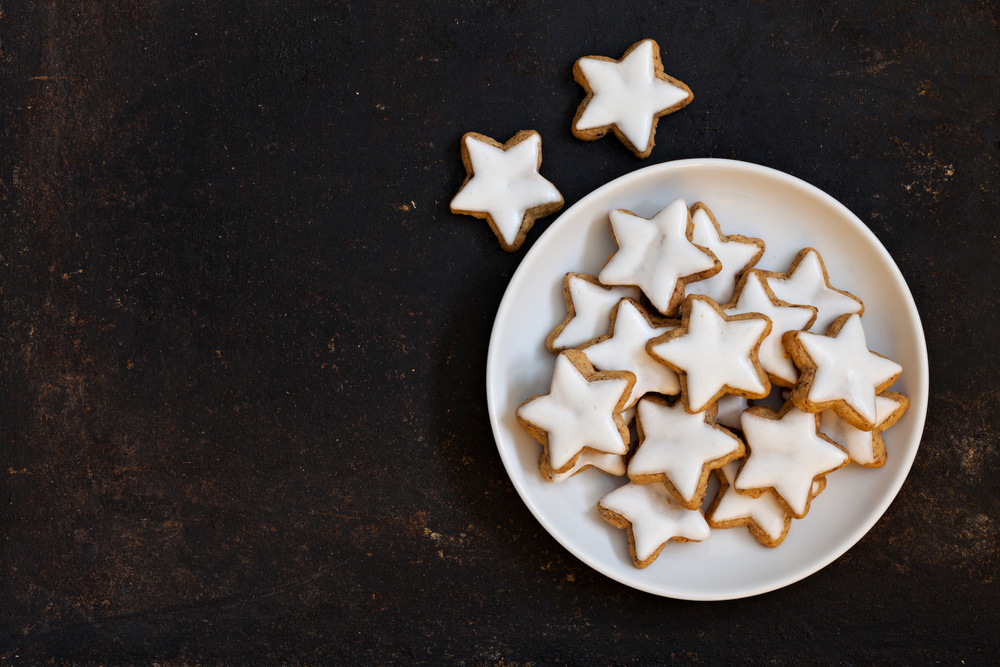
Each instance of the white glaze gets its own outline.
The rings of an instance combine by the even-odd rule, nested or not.
[[[729,428],[733,428],[737,429],[741,428],[740,421],[740,416],[744,410],[749,407],[749,399],[742,396],[731,394],[725,394],[717,400],[717,410],[716,423]]]
[[[529,209],[562,201],[562,196],[553,184],[539,174],[538,169],[541,147],[541,138],[536,132],[531,136],[505,150],[467,135],[464,140],[473,169],[473,176],[460,190],[451,201],[451,209],[457,211],[470,211],[488,214],[507,245],[512,245],[515,241],[526,213]]]
[[[727,484],[725,490],[708,517],[710,521],[718,523],[744,519],[749,519],[774,541],[780,539],[785,531],[787,513],[771,492],[765,492],[756,498],[738,493],[734,487],[734,481],[741,462],[737,460],[722,466],[721,470]]]
[[[649,356],[645,348],[647,341],[675,328],[671,326],[663,327],[652,327],[639,309],[631,300],[623,300],[619,303],[612,337],[582,350],[596,369],[603,370],[628,370],[637,377],[628,405],[633,406],[647,391],[673,395],[680,393],[680,382],[676,373]]]
[[[733,299],[736,275],[753,264],[756,256],[761,252],[761,247],[753,243],[724,240],[705,209],[698,207],[692,211],[693,232],[692,237],[693,243],[707,248],[714,253],[722,265],[722,270],[714,276],[698,281],[689,283],[685,286],[686,294],[699,294],[708,296],[721,304],[728,303]]]
[[[637,560],[644,561],[651,557],[659,547],[672,538],[681,537],[698,542],[708,537],[710,530],[700,510],[687,510],[673,500],[663,484],[644,484],[630,483],[605,495],[599,502],[601,506],[618,514],[631,522]]]
[[[754,312],[767,316],[772,322],[771,331],[762,343],[759,350],[760,363],[766,372],[792,385],[798,380],[798,371],[782,344],[782,335],[786,332],[806,329],[814,316],[814,311],[808,307],[795,305],[787,306],[776,305],[766,291],[760,275],[753,270],[747,275],[735,307],[725,309],[726,315],[735,315]]]
[[[615,305],[623,298],[639,299],[640,292],[638,288],[621,286],[607,288],[593,283],[578,276],[569,276],[569,291],[575,314],[553,341],[553,346],[556,350],[574,348],[608,332],[610,324],[610,314]]]
[[[628,448],[614,420],[613,415],[622,396],[628,389],[628,381],[621,379],[588,381],[564,354],[560,354],[556,360],[549,394],[534,398],[517,409],[518,417],[547,432],[549,460],[554,471],[569,465],[585,446],[599,452],[622,455],[626,453]]]
[[[649,145],[655,116],[688,98],[691,92],[655,76],[655,54],[652,40],[644,40],[619,62],[590,57],[581,58],[578,63],[593,94],[585,109],[574,125],[574,130],[590,130],[615,125],[619,130],[639,152],[645,152]]]
[[[876,418],[875,398],[878,387],[900,373],[902,369],[899,364],[872,352],[868,349],[860,315],[851,315],[844,323],[835,337],[806,332],[798,333],[798,340],[816,366],[815,376],[807,394],[808,402],[819,403],[841,400],[853,408],[867,423],[874,425]]]
[[[731,434],[705,423],[705,413],[689,414],[679,400],[673,407],[646,398],[639,402],[637,415],[644,437],[628,466],[628,476],[634,480],[636,476],[664,474],[686,503],[690,503],[696,499],[702,477],[711,462],[742,451],[742,442]]]
[[[817,308],[817,317],[812,326],[812,330],[824,333],[836,318],[844,314],[860,312],[864,307],[861,303],[829,287],[824,275],[824,266],[818,251],[810,250],[805,254],[792,273],[786,278],[769,277],[766,282],[778,299],[797,305],[811,305]]]
[[[848,453],[851,460],[863,465],[870,465],[876,462],[874,447],[874,439],[877,433],[881,433],[881,425],[896,412],[902,406],[900,402],[884,395],[878,395],[875,400],[876,413],[875,428],[869,432],[858,429],[839,418],[833,410],[822,411],[820,431],[844,448]]]
[[[653,345],[650,350],[652,354],[685,371],[688,408],[696,413],[705,410],[711,403],[716,395],[726,387],[753,395],[765,395],[770,387],[761,381],[753,362],[756,356],[753,348],[765,333],[769,321],[765,318],[753,318],[727,322],[704,298],[693,298],[687,332],[674,338]]]
[[[622,210],[615,210],[610,213],[611,223],[619,248],[600,273],[600,282],[609,285],[635,285],[641,289],[660,312],[669,314],[671,302],[682,278],[716,268],[715,259],[699,249],[687,239],[686,232],[689,216],[684,200],[676,199],[649,220]]]
[[[844,451],[818,435],[815,416],[793,407],[780,419],[769,419],[749,411],[742,415],[741,422],[749,453],[734,485],[737,490],[772,488],[783,499],[796,517],[804,516],[812,495],[814,479],[846,464],[849,458]]]
[[[594,467],[612,476],[624,476],[627,470],[625,461],[623,456],[592,451],[585,449],[576,462],[568,471],[561,473],[552,472],[550,480],[559,483],[568,479],[588,466]]]

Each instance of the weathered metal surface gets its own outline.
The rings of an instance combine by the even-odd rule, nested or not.
[[[9,662],[100,664],[656,664],[664,662],[980,663],[997,654],[998,590],[998,232],[1000,177],[1000,18],[993,3],[760,4],[538,3],[397,3],[116,1],[71,3],[48,0],[2,6],[2,160],[0,424],[2,429],[0,653]],[[544,136],[544,169],[571,204],[595,187],[645,164],[696,156],[732,157],[788,171],[835,195],[872,228],[899,264],[918,302],[929,343],[932,377],[928,425],[914,469],[896,502],[868,536],[823,572],[784,590],[744,601],[698,604],[661,599],[620,586],[579,563],[544,532],[513,491],[495,449],[483,399],[486,350],[495,308],[523,253],[504,254],[483,222],[449,214],[446,204],[464,177],[457,141],[469,129],[503,139],[530,127]],[[589,144],[573,139],[568,127],[581,93],[569,70],[582,54],[617,55],[643,36],[659,40],[667,70],[695,90],[694,103],[660,123],[652,158],[641,163],[611,137]],[[528,248],[551,221],[542,220],[528,236]]]

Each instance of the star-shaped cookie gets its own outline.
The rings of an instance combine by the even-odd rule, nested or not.
[[[773,491],[786,509],[795,518],[802,518],[808,511],[814,488],[814,481],[847,464],[849,460],[847,453],[818,431],[819,415],[802,412],[789,401],[777,414],[764,406],[754,406],[742,414],[741,419],[748,454],[735,480],[734,487],[738,492],[758,497],[768,490]]]
[[[693,413],[704,411],[725,393],[737,394],[750,398],[762,398],[768,395],[771,385],[758,359],[758,348],[771,329],[771,322],[765,317],[755,314],[729,316],[723,313],[717,304],[708,297],[693,295],[686,298],[682,307],[682,325],[648,342],[647,350],[652,357],[659,360],[680,375],[684,408]]]
[[[659,117],[676,111],[690,103],[694,97],[689,87],[680,81],[664,73],[658,45],[655,41],[648,39],[632,45],[618,61],[602,56],[589,56],[578,59],[573,68],[574,80],[586,90],[587,95],[578,108],[571,127],[575,137],[585,140],[595,140],[602,137],[610,130],[638,157],[645,158],[651,153],[654,143],[654,134]]]
[[[576,350],[568,350],[561,353],[556,360],[549,393],[528,399],[516,411],[517,418],[522,427],[544,447],[543,460],[547,460],[552,472],[559,473],[569,471],[586,449],[602,453],[622,455],[628,451],[628,429],[621,415],[634,383],[634,376],[626,372],[597,372],[591,365],[584,354]]]
[[[699,294],[708,296],[721,304],[732,301],[737,280],[742,273],[757,263],[764,251],[765,245],[761,239],[737,235],[723,235],[719,224],[715,217],[705,204],[698,202],[691,208],[692,228],[690,237],[693,243],[708,249],[715,255],[722,265],[720,272],[713,276],[696,282],[691,282],[686,285],[686,294]]]
[[[804,331],[785,333],[783,343],[800,371],[800,378],[791,395],[791,400],[802,410],[813,413],[831,409],[842,419],[858,429],[871,431],[877,422],[875,397],[894,383],[903,369],[899,364],[868,349],[860,315],[852,314],[842,316],[834,321],[825,335]]]
[[[733,461],[715,470],[720,483],[718,494],[706,513],[706,520],[711,528],[725,529],[745,525],[752,536],[765,546],[773,548],[779,545],[784,541],[791,523],[791,518],[774,494],[768,491],[756,497],[741,494],[736,491],[733,484],[741,464],[741,461]]]
[[[663,483],[677,502],[687,509],[698,509],[703,502],[711,471],[744,455],[744,443],[731,432],[715,424],[715,406],[703,413],[692,414],[687,412],[679,401],[672,406],[660,397],[648,397],[639,401],[637,415],[639,445],[628,465],[628,476],[632,481],[644,484]]]
[[[782,344],[782,336],[785,332],[809,329],[816,316],[816,307],[793,305],[776,298],[759,271],[751,270],[744,275],[737,290],[737,296],[732,304],[724,308],[726,315],[736,315],[749,313],[761,313],[772,321],[771,331],[760,346],[759,355],[761,364],[773,383],[785,387],[793,387],[798,379],[798,371]]]
[[[876,396],[876,425],[871,431],[860,430],[843,421],[831,409],[821,413],[820,431],[847,451],[852,461],[866,467],[874,468],[882,466],[888,458],[882,433],[897,422],[908,408],[909,400],[905,395],[888,391]]]
[[[561,350],[579,347],[608,332],[612,310],[621,299],[627,298],[638,299],[641,291],[635,287],[608,287],[601,284],[595,276],[570,272],[564,276],[563,290],[567,313],[565,318],[546,338],[546,348],[553,353],[557,353]]]
[[[539,467],[543,477],[552,482],[562,482],[579,473],[590,468],[595,468],[611,476],[624,476],[627,471],[625,456],[593,451],[585,448],[576,461],[566,472],[558,473],[553,471],[548,461],[547,454],[543,452]]]
[[[618,249],[609,259],[599,275],[600,281],[607,285],[637,285],[650,300],[654,307],[666,316],[671,316],[683,298],[685,283],[715,275],[722,266],[710,251],[691,242],[688,236],[691,224],[689,212],[684,200],[676,199],[650,219],[643,218],[627,210],[614,210],[609,215],[613,233]]]
[[[646,350],[646,343],[651,339],[661,335],[677,326],[677,321],[655,320],[637,303],[631,299],[623,299],[613,310],[611,332],[591,345],[581,348],[595,368],[602,370],[623,370],[632,372],[636,379],[628,406],[636,404],[642,396],[649,392],[673,395],[680,393],[680,382],[676,373],[650,357]]]
[[[512,252],[521,247],[527,233],[537,219],[548,215],[562,208],[563,198],[554,185],[539,174],[541,159],[541,138],[536,131],[521,131],[506,143],[502,144],[484,135],[472,132],[466,133],[461,142],[462,161],[467,171],[466,180],[451,202],[450,207],[453,213],[485,218],[505,250]]]
[[[805,248],[799,252],[793,261],[788,273],[761,272],[766,277],[768,285],[777,298],[790,304],[801,305],[811,305],[817,309],[817,315],[811,329],[822,333],[826,331],[833,321],[842,315],[852,313],[863,314],[864,306],[860,299],[848,292],[834,288],[830,284],[825,265],[818,251],[812,248]]]
[[[645,568],[655,561],[668,541],[673,540],[680,542],[703,540],[709,536],[710,530],[700,510],[689,510],[682,507],[671,497],[663,484],[640,484],[632,482],[611,492],[599,500],[598,509],[602,517],[616,527],[627,530],[630,554],[636,567]]]

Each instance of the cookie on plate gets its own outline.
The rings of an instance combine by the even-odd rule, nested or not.
[[[758,359],[758,350],[771,329],[771,321],[756,313],[730,316],[725,314],[716,302],[705,296],[691,295],[683,301],[681,326],[649,341],[646,348],[649,354],[679,374],[681,379],[681,394],[685,409],[693,413],[704,411],[723,395],[729,393],[751,398],[764,398],[770,393],[771,385]]]
[[[872,468],[882,467],[887,459],[887,453],[882,433],[899,420],[908,408],[909,400],[905,395],[895,392],[886,391],[876,397],[876,425],[871,431],[865,431],[855,428],[838,417],[834,411],[828,410],[821,413],[821,422],[820,431],[847,451],[852,461],[862,466]]]
[[[740,418],[748,453],[742,464],[732,486],[739,493],[757,497],[771,490],[783,506],[795,519],[805,517],[814,493],[814,483],[833,471],[847,464],[850,458],[842,448],[818,431],[820,415],[803,412],[789,402],[777,413],[764,406],[755,406],[745,411]]]
[[[703,503],[711,471],[744,456],[744,444],[736,435],[715,423],[715,406],[702,413],[692,414],[686,411],[680,401],[671,406],[663,397],[651,396],[639,400],[637,415],[639,444],[628,465],[628,476],[632,481],[644,484],[663,483],[677,502],[686,509],[698,509]]]
[[[723,235],[719,224],[714,215],[704,203],[698,202],[691,209],[692,228],[690,238],[695,244],[709,249],[721,263],[722,269],[715,275],[686,285],[686,294],[698,294],[708,296],[721,304],[730,302],[733,298],[735,285],[741,276],[758,262],[765,249],[765,243],[761,239],[737,234]]]
[[[461,140],[462,160],[467,172],[466,180],[450,203],[452,213],[469,215],[486,220],[506,251],[513,252],[522,245],[528,232],[537,219],[549,215],[562,208],[564,199],[554,185],[539,174],[541,159],[541,138],[536,131],[521,131],[503,145],[488,136],[473,132],[466,133]]]
[[[549,394],[531,397],[518,407],[516,415],[521,426],[544,447],[543,458],[551,474],[569,472],[585,451],[619,455],[627,454],[629,438],[628,428],[621,414],[629,397],[635,376],[625,371],[598,372],[594,369],[583,353],[576,350],[566,350],[556,358]]]
[[[764,546],[771,548],[779,546],[784,540],[791,524],[791,517],[772,492],[765,492],[756,497],[738,493],[733,486],[741,461],[733,461],[715,470],[720,483],[719,491],[706,513],[706,520],[711,528],[724,529],[746,526],[753,537]]]
[[[636,287],[621,286],[613,287],[602,285],[595,276],[571,272],[565,275],[563,283],[563,294],[566,306],[567,314],[563,321],[549,333],[545,340],[546,348],[554,354],[565,349],[577,348],[607,333],[609,329],[612,311],[622,298],[640,299],[640,290]]]
[[[650,219],[643,218],[627,210],[614,210],[609,215],[613,235],[618,248],[611,256],[599,274],[600,281],[607,285],[626,285],[639,287],[656,309],[666,316],[672,316],[683,299],[685,284],[717,274],[722,265],[710,250],[690,242],[691,216],[683,199],[675,199]]]
[[[666,395],[675,395],[680,393],[680,382],[676,373],[650,357],[646,350],[646,342],[676,327],[679,323],[675,320],[667,320],[653,317],[638,303],[631,299],[622,299],[611,313],[611,332],[580,348],[586,354],[589,361],[599,370],[623,370],[632,372],[636,379],[628,406],[633,406],[647,393],[658,393]]]
[[[544,478],[553,482],[562,482],[588,469],[595,468],[609,475],[621,477],[626,474],[627,468],[625,456],[594,451],[589,449],[585,449],[570,469],[561,473],[554,472],[549,464],[547,452],[543,451],[539,464],[540,471]]]
[[[792,402],[805,412],[816,413],[831,409],[843,420],[856,428],[866,431],[872,430],[877,423],[876,396],[893,384],[902,371],[902,367],[890,359],[868,349],[860,315],[850,313],[835,320],[825,335],[806,331],[788,332],[783,336],[783,344],[800,370],[800,377],[791,395]]]
[[[859,298],[849,292],[832,287],[823,259],[817,250],[808,247],[799,251],[787,273],[762,272],[762,276],[766,277],[768,286],[777,298],[790,304],[814,306],[818,312],[811,329],[822,332],[826,331],[833,321],[842,315],[851,313],[864,314],[864,304]]]
[[[760,313],[772,321],[771,331],[761,344],[759,351],[760,363],[772,383],[784,387],[794,387],[798,379],[798,370],[782,343],[782,335],[789,331],[807,330],[814,321],[817,312],[815,307],[808,305],[794,305],[777,298],[769,287],[761,271],[750,270],[742,278],[736,290],[736,298],[722,310],[728,315],[737,315],[751,313]]]
[[[612,525],[627,531],[630,555],[635,566],[643,569],[655,561],[669,541],[685,542],[703,540],[709,536],[710,530],[700,510],[689,510],[682,507],[675,501],[662,484],[640,484],[631,482],[603,496],[598,503],[598,510],[601,516]]]
[[[693,100],[693,94],[686,84],[664,73],[658,44],[649,38],[632,45],[619,61],[601,56],[585,56],[576,62],[573,69],[574,80],[585,89],[587,95],[578,108],[572,123],[572,132],[577,138],[589,141],[600,139],[610,130],[639,158],[648,157],[652,151],[656,126],[659,118],[683,108]]]

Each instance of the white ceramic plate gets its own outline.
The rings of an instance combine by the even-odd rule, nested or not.
[[[791,584],[823,568],[856,543],[884,513],[903,483],[917,451],[925,417],[928,392],[927,350],[916,306],[902,276],[884,247],[856,216],[829,195],[792,176],[758,165],[719,159],[693,159],[656,165],[628,174],[594,191],[562,214],[531,248],[508,285],[494,324],[487,363],[487,396],[492,427],[503,463],[520,496],[545,529],[578,558],[605,575],[640,590],[680,599],[715,600],[752,596]],[[867,306],[863,319],[870,348],[899,362],[905,370],[892,389],[910,396],[910,410],[885,435],[889,461],[880,469],[866,469],[853,464],[830,474],[826,491],[815,499],[806,518],[793,522],[784,544],[773,550],[759,545],[744,527],[715,531],[702,543],[668,543],[655,563],[641,570],[631,563],[625,532],[601,520],[595,505],[602,496],[625,482],[591,469],[558,484],[545,481],[537,470],[541,446],[519,427],[514,411],[527,397],[547,393],[555,358],[543,347],[546,334],[566,316],[561,284],[567,271],[597,274],[614,249],[607,212],[623,207],[648,218],[679,196],[690,205],[701,200],[714,212],[724,232],[764,238],[766,250],[756,268],[785,271],[800,248],[814,246],[823,256],[833,285],[858,295]]]

